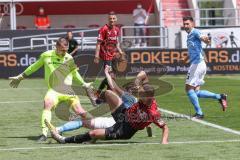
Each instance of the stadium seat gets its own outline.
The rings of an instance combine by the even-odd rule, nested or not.
[[[97,24],[90,24],[92,25],[88,25],[88,28],[99,28],[101,26]]]
[[[171,10],[182,9],[187,9],[189,8],[187,0],[164,0],[162,1],[164,21],[165,26],[169,27],[170,26],[175,26],[177,23],[177,25],[182,24],[182,22],[181,18],[185,16],[189,16],[191,15],[189,11],[177,11],[175,12]],[[175,19],[172,18],[174,17]]]
[[[74,25],[65,25],[64,28],[68,28],[66,29],[71,28],[76,28],[76,26]]]
[[[27,29],[27,27],[22,25],[20,25],[18,26],[17,27],[18,30],[23,30]]]

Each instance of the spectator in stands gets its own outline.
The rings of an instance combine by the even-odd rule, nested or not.
[[[233,32],[231,32],[231,34],[229,36],[231,44],[231,46],[233,49],[235,45],[236,49],[238,47],[235,41],[236,37],[235,37]]]
[[[73,38],[73,34],[72,31],[68,31],[67,34],[66,40],[67,39],[69,43],[68,53],[73,56],[76,56],[77,55],[78,47],[78,42]]]
[[[211,48],[211,44],[213,44],[211,42],[212,38],[210,33],[208,33],[207,36],[210,42],[211,43],[207,43],[206,46],[207,49],[208,47]]]
[[[133,10],[133,12],[134,26],[138,27],[141,26],[143,26],[141,27],[145,26],[145,21],[147,17],[147,13],[145,9],[143,9],[141,4],[139,2],[137,5],[137,8]],[[145,29],[143,28],[134,28],[134,36],[145,36]],[[142,46],[146,46],[145,38],[136,38],[135,41],[136,48],[137,47],[140,45]]]
[[[35,27],[38,29],[46,29],[50,28],[50,21],[49,17],[45,14],[45,11],[43,7],[40,7],[39,10],[38,15],[36,15],[35,20]]]

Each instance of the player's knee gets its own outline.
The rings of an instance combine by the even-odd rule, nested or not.
[[[185,91],[187,94],[189,90],[194,89],[192,86],[186,84],[185,89]]]
[[[51,99],[50,98],[46,98],[44,101],[44,108],[47,109],[51,109],[54,105],[54,101]]]
[[[83,109],[81,105],[71,105],[72,108],[74,112],[82,117],[85,117],[87,114],[87,112]]]
[[[111,97],[113,92],[110,90],[106,90],[105,93],[105,98],[107,99]]]
[[[143,76],[146,76],[146,72],[144,71],[140,71],[139,74]]]
[[[93,131],[89,131],[89,133],[90,137],[95,138],[97,134],[97,131],[95,130],[91,130]]]

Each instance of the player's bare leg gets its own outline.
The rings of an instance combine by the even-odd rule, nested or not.
[[[105,129],[96,129],[91,131],[90,131],[84,134],[74,136],[66,138],[60,135],[56,132],[51,132],[54,139],[60,143],[81,143],[92,140],[93,139],[105,139]],[[122,103],[122,101],[120,97],[115,93],[113,91],[107,90],[105,93],[106,100],[110,107],[111,112],[114,112]]]
[[[76,114],[80,116],[81,116],[82,119],[86,119],[87,117],[87,112],[84,110],[79,101],[77,102],[72,102],[71,107],[72,105],[72,108],[75,113]]]
[[[120,97],[115,93],[113,91],[107,90],[105,93],[106,102],[107,102],[110,108],[111,112],[114,112],[122,103],[122,101]]]

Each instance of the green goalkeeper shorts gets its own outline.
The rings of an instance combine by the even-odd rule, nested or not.
[[[60,93],[55,91],[56,90],[50,89],[49,89],[46,94],[44,100],[47,101],[45,100],[50,100],[54,102],[53,106],[55,109],[60,102],[67,102],[71,107],[76,106],[74,105],[80,103],[79,97],[76,95],[69,95]]]

